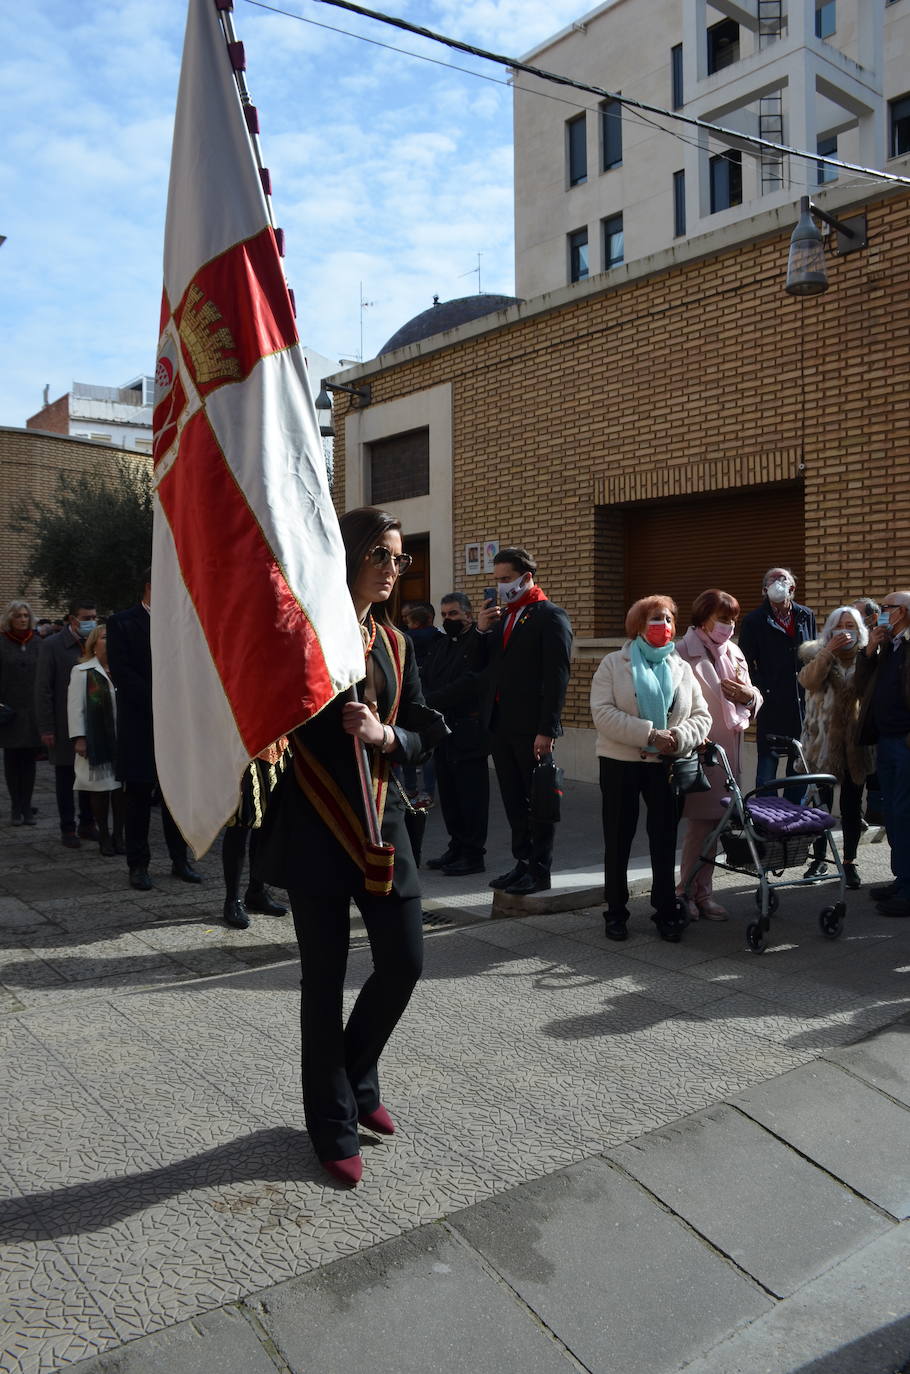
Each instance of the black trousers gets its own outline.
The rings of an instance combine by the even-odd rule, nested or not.
[[[651,904],[662,915],[673,917],[676,911],[675,876],[675,855],[680,803],[670,783],[668,771],[662,762],[628,762],[600,757],[599,762],[604,844],[605,898],[608,909],[618,915],[626,911],[629,895],[627,872],[631,848],[638,822],[640,799],[645,802],[652,873]]]
[[[489,767],[485,756],[463,757],[447,739],[435,749],[436,776],[439,801],[451,848],[458,856],[481,860],[485,853],[489,808]]]
[[[75,772],[73,765],[55,765],[55,788],[61,833],[72,833],[76,832],[76,802],[78,797],[79,826],[92,826],[94,817],[92,812],[89,793],[84,791],[74,792]]]
[[[152,796],[155,789],[155,783],[125,783],[123,787],[124,793],[124,823],[127,867],[147,869],[150,862],[149,833]],[[180,865],[187,863],[189,858],[186,844],[162,797],[160,807],[164,838],[172,863]]]
[[[292,889],[289,894],[301,959],[301,1021],[303,1098],[307,1128],[320,1160],[346,1159],[359,1151],[357,1116],[375,1110],[380,1102],[378,1059],[406,1007],[422,970],[423,944],[420,898],[372,897],[361,892],[352,894],[365,922],[372,952],[373,970],[360,991],[347,1023],[343,1025],[343,994],[350,938],[349,895],[315,897],[302,889]]]
[[[862,828],[861,824],[863,785],[857,785],[848,774],[840,783],[840,815],[842,824],[843,846],[842,858],[844,862],[853,862],[856,858]],[[834,789],[830,787],[819,787],[820,802],[831,811],[833,807]],[[826,840],[822,838],[813,845],[813,858],[823,860],[826,850]]]
[[[555,826],[532,821],[530,813],[530,783],[535,761],[533,750],[534,736],[508,734],[498,731],[493,734],[492,755],[505,811],[511,828],[511,841],[512,853],[516,860],[525,861],[534,870],[549,874],[552,866]]]
[[[255,860],[260,832],[259,828],[248,827],[238,824],[225,827],[222,843],[222,865],[227,899],[238,900],[240,896],[240,889],[245,855],[249,838],[249,872],[247,891],[258,894],[263,891],[263,883],[253,876]]]
[[[30,812],[36,772],[36,751],[34,747],[4,749],[4,773],[13,815],[27,816]]]

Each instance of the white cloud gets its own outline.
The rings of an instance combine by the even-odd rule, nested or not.
[[[287,234],[287,273],[296,293],[302,338],[330,357],[353,356],[360,348],[359,282],[372,305],[363,311],[364,345],[368,357],[405,321],[431,304],[434,292],[446,299],[476,290],[472,272],[480,252],[484,290],[512,292],[511,97],[506,89],[238,2],[233,19],[247,52],[249,88],[261,114],[263,155],[273,174],[275,215]],[[5,140],[0,165],[5,243],[0,252],[0,424],[21,425],[38,406],[45,382],[59,395],[75,380],[114,385],[151,368],[156,346],[170,140],[186,9],[185,0],[96,0],[88,7],[65,0],[31,0],[26,17],[8,5],[0,15],[0,113]],[[416,21],[486,45],[523,50],[568,21],[577,11],[564,0],[420,0],[395,7]],[[495,68],[361,18],[297,0],[302,15],[501,77]]]

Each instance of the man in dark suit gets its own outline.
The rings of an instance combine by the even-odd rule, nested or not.
[[[499,550],[494,565],[499,604],[488,603],[478,616],[478,630],[487,635],[488,661],[481,704],[481,720],[491,733],[493,758],[505,810],[511,827],[514,868],[491,881],[490,886],[513,895],[527,895],[549,888],[555,830],[554,824],[533,821],[530,811],[531,776],[537,759],[551,752],[555,738],[562,734],[561,715],[570,674],[572,627],[565,611],[550,601],[535,583],[537,564],[525,548],[513,547]]]
[[[420,671],[426,704],[442,712],[451,733],[435,748],[434,757],[440,805],[449,840],[445,853],[427,862],[427,868],[440,869],[448,876],[462,876],[483,871],[489,807],[489,739],[480,719],[479,674],[485,661],[485,641],[477,629],[470,600],[464,593],[452,592],[441,599],[440,608],[444,631],[430,647]]]
[[[137,605],[111,616],[107,623],[107,644],[111,677],[117,690],[117,776],[123,784],[125,800],[125,836],[130,886],[145,892],[153,887],[148,871],[150,854],[148,837],[152,799],[157,783],[154,753],[152,708],[152,671],[150,637],[151,587],[150,570],[145,579],[142,599]],[[201,876],[190,863],[186,844],[162,798],[160,804],[164,836],[171,859],[172,875],[192,884],[202,882]]]

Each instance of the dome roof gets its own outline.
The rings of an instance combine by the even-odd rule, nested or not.
[[[394,333],[378,352],[383,354],[406,345],[416,343],[448,330],[521,302],[519,298],[494,294],[476,294],[442,303],[436,297],[432,306],[414,317]]]

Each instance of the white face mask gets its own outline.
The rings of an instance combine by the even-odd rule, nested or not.
[[[521,574],[510,583],[500,583],[498,588],[501,601],[506,604],[510,604],[520,596],[525,588],[523,585],[528,574]]]
[[[767,586],[766,592],[770,600],[775,603],[781,603],[785,601],[790,593],[790,586],[784,579],[777,579]]]

